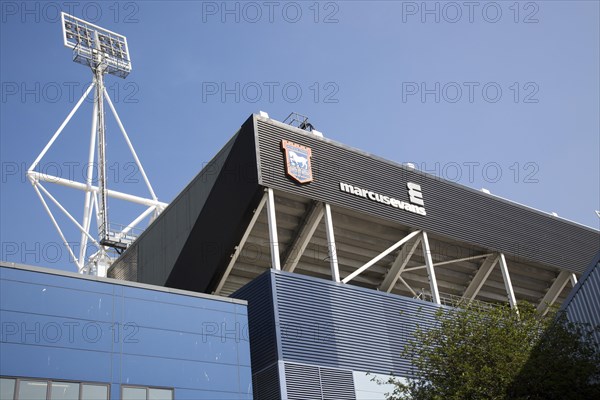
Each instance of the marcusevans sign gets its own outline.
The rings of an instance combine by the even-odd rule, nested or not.
[[[407,182],[407,187],[410,203],[405,202],[389,196],[382,195],[378,193],[351,185],[346,183],[340,182],[339,185],[341,191],[347,193],[399,209],[425,216],[426,212],[424,207],[424,203],[420,185],[412,182]]]

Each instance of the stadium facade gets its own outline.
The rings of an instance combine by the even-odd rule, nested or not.
[[[452,305],[459,301],[508,302],[515,307],[519,301],[533,302],[542,313],[551,304],[560,304],[600,248],[600,237],[597,231],[478,190],[471,189],[349,147],[309,131],[259,115],[252,115],[219,153],[112,267],[108,274],[114,277],[248,300],[255,397],[260,399],[357,398],[366,373],[410,376],[410,366],[400,355],[403,342],[409,338],[416,323],[429,324],[438,304]]]
[[[185,333],[226,338],[229,354],[249,352],[250,357],[211,359],[212,367],[223,372],[214,387],[201,385],[206,359],[192,359],[171,384],[162,380],[159,387],[171,388],[174,398],[186,398],[189,387],[208,398],[247,398],[251,386],[254,399],[383,399],[386,388],[371,382],[371,376],[411,376],[410,362],[402,357],[402,346],[409,340],[416,325],[432,324],[436,309],[466,301],[510,304],[515,308],[521,300],[533,303],[544,313],[549,305],[574,302],[568,294],[577,282],[597,299],[599,289],[580,278],[600,249],[600,232],[555,216],[360,151],[323,137],[320,133],[276,121],[262,113],[251,116],[213,159],[109,269],[109,280],[93,280],[95,284],[121,288],[140,285],[148,292],[173,297],[168,303],[191,300],[218,308],[217,314],[189,316],[183,311],[169,315],[163,327],[161,316],[152,317],[153,304],[149,301],[144,323],[162,329],[194,319]],[[113,382],[110,398],[119,398],[123,385],[151,385],[122,365],[118,378],[70,377],[75,381]],[[49,370],[16,370],[3,362],[2,376],[56,378]],[[173,339],[173,356],[165,339],[159,358],[176,359],[192,342]],[[241,328],[220,327],[220,313],[234,315]],[[239,379],[228,388],[218,383],[231,378],[234,372]],[[122,345],[127,351],[110,355],[124,359],[130,355],[130,347]],[[156,350],[151,346],[138,350],[152,358]],[[210,397],[201,390],[212,390],[223,397]],[[189,357],[205,350],[191,346]],[[590,282],[592,273],[586,272],[583,278]],[[2,345],[17,346],[2,339]]]

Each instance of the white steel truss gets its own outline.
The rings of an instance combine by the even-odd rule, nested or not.
[[[266,192],[261,199],[257,207],[254,211],[252,218],[245,231],[239,244],[235,248],[227,267],[223,275],[220,280],[218,285],[213,294],[218,295],[220,294],[226,281],[230,274],[242,251],[244,246],[254,227],[267,201],[268,194]]]
[[[474,260],[480,258],[484,258],[490,255],[491,254],[485,254],[481,255],[478,255],[465,257],[457,259],[448,260],[446,261],[436,262],[432,265],[437,266],[441,266],[460,262],[465,261],[469,261]],[[408,272],[416,270],[428,268],[427,267],[426,265],[420,265],[420,266],[405,268],[403,271]]]
[[[284,271],[293,272],[296,268],[301,258],[320,222],[324,214],[325,209],[323,204],[318,202],[313,203],[304,220],[303,223],[288,250],[282,263]]]
[[[347,283],[360,274],[372,266],[385,257],[410,240],[421,233],[421,231],[414,231],[409,234],[399,241],[394,244],[374,258],[353,272],[341,281],[344,283]]]
[[[401,276],[402,272],[404,272],[405,268],[421,241],[421,236],[416,236],[403,246],[385,277],[379,289],[389,293],[394,287],[397,281],[400,280],[415,297],[417,294],[406,282]]]
[[[158,200],[111,99],[102,82],[102,74],[95,74],[92,82],[27,171],[27,175],[60,237],[77,267],[80,273],[104,276],[112,260],[108,253],[109,248],[101,244],[102,234],[99,241],[91,232],[91,222],[94,215],[99,229],[105,229],[111,240],[128,244],[132,241],[131,231],[152,214],[154,218],[168,205]],[[103,171],[99,171],[99,186],[92,186],[93,168],[88,168],[85,182],[79,182],[35,171],[41,161],[95,87],[96,89],[87,166],[95,165],[98,169],[105,169],[105,145],[103,135],[98,134],[104,121],[99,121],[99,117],[102,113],[102,104],[105,98],[109,106],[143,179],[150,196],[142,197],[108,189]],[[117,232],[112,232],[107,224],[106,207],[107,196],[113,198],[145,206],[145,210],[135,217],[132,221]],[[85,192],[84,209],[81,222],[77,221],[66,209],[47,189],[42,183],[51,183]],[[74,225],[80,233],[79,251],[76,255],[72,243],[68,241],[45,198],[50,200]],[[90,244],[94,246],[96,252],[86,259]],[[98,163],[95,162],[97,152],[99,158]]]
[[[571,273],[567,271],[561,271],[553,283],[550,287],[541,301],[537,308],[538,312],[542,314],[546,314],[558,298],[565,287],[569,281],[574,288],[576,284],[576,277]],[[575,283],[574,284],[573,278],[575,279]]]
[[[289,247],[284,257],[283,266],[283,270],[293,272],[298,264],[302,256],[321,220],[325,216],[325,229],[327,237],[328,249],[328,257],[330,265],[332,279],[337,282],[340,282],[340,277],[334,231],[330,205],[326,203],[317,203],[311,207],[299,232],[295,239]],[[273,189],[267,187],[267,216],[270,242],[271,262],[271,267],[280,271],[282,263],[280,259],[274,196]]]
[[[463,298],[471,302],[477,295],[483,286],[483,285],[491,273],[494,267],[499,260],[498,254],[491,254],[487,256],[482,264],[469,284],[469,285],[463,294]]]
[[[493,252],[434,262],[427,232],[418,230],[411,232],[397,242],[345,277],[341,280],[334,234],[331,205],[314,200],[304,213],[290,243],[286,247],[280,258],[275,209],[276,200],[273,189],[267,188],[239,244],[235,249],[229,264],[214,293],[220,294],[230,274],[235,275],[235,263],[247,239],[252,235],[262,209],[266,209],[271,253],[271,268],[292,272],[297,269],[301,259],[323,219],[324,221],[332,280],[343,283],[348,283],[378,263],[386,257],[396,251],[396,255],[377,288],[390,294],[400,282],[416,298],[428,298],[436,304],[456,304],[474,301],[497,265],[499,266],[508,302],[512,308],[517,308],[517,302],[505,254]],[[462,296],[450,295],[442,296],[439,290],[435,269],[442,266],[480,260],[481,258],[482,262],[470,281],[466,282]],[[546,308],[556,301],[567,283],[576,284],[576,275],[569,272],[561,272],[548,290],[538,309],[542,312],[546,312]],[[427,273],[429,290],[415,291],[402,276],[403,273],[424,269]],[[425,265],[408,266],[419,245],[421,249]],[[301,266],[309,271],[321,273],[324,272],[311,266]]]
[[[381,253],[359,268],[342,280],[343,283],[347,283],[366,270],[397,249],[401,246],[406,245],[400,252],[382,284],[381,288],[389,292],[393,287],[396,281],[399,280],[409,289],[414,296],[418,295],[400,276],[420,241],[428,275],[428,279],[430,284],[431,296],[434,303],[441,304],[440,296],[429,244],[427,233],[424,231],[413,231]]]
[[[500,266],[502,276],[509,304],[510,304],[511,308],[517,308],[517,303],[505,256],[503,253],[492,253],[478,256],[480,258],[485,256],[485,259],[479,268],[471,281],[463,293],[462,298],[470,302],[474,300],[477,295],[490,275],[493,269],[496,265]]]

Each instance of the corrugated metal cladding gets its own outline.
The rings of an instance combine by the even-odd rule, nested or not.
[[[355,400],[356,398],[352,371],[346,370],[327,368],[302,364],[289,363],[285,363],[285,368],[287,396],[287,400]]]
[[[287,398],[290,400],[322,400],[322,395],[320,374],[319,367],[306,365],[285,363],[285,377],[287,393]]]
[[[236,134],[170,204],[160,215],[124,253],[111,267],[108,272],[108,277],[153,284],[164,285],[210,193],[218,177],[218,173],[226,161],[235,142]]]
[[[118,269],[130,269],[137,265],[137,281],[200,292],[209,292],[222,273],[252,216],[251,210],[262,194],[262,189],[258,184],[253,118],[249,118],[229,142],[202,170],[182,192],[148,228],[114,265],[109,272],[110,277]],[[127,252],[137,251],[136,263],[128,262]]]
[[[575,322],[588,323],[592,326],[600,326],[600,251],[587,270],[562,306],[566,312],[569,320]],[[596,343],[600,344],[600,332],[596,331],[595,335]]]
[[[274,300],[272,277],[267,271],[231,295],[235,298],[248,300],[248,313],[252,374],[254,398],[262,400],[279,400],[283,398],[281,393],[278,360],[279,356],[278,348],[277,327]]]
[[[138,269],[137,265],[138,259],[138,249],[137,244],[133,244],[128,250],[121,258],[118,263],[113,264],[108,273],[108,277],[116,279],[134,282],[138,282]]]
[[[406,343],[410,340],[417,325],[425,328],[435,323],[435,313],[438,307],[431,303],[354,286],[292,273],[272,271],[275,282],[276,315],[279,322],[279,331],[282,359],[286,361],[337,368],[401,376],[412,376],[410,362],[402,357],[402,352]]]
[[[505,253],[509,257],[516,257],[579,273],[583,272],[589,261],[600,248],[600,232],[510,202],[365,153],[279,123],[255,115],[258,139],[259,180],[262,185],[380,217],[408,226]],[[407,181],[421,184],[427,215],[423,216],[342,192],[338,186],[341,182],[408,202]],[[314,181],[304,185],[297,184],[286,176],[284,157],[281,147],[282,138],[311,148]],[[410,149],[398,149],[407,156]]]
[[[252,365],[252,371],[260,371],[277,362],[278,358],[278,343],[277,339],[275,313],[272,285],[272,278],[268,273],[264,273],[231,295],[234,298],[243,299],[248,301],[248,308],[249,330]]]
[[[322,393],[323,400],[355,400],[356,396],[352,371],[346,370],[327,368],[320,367],[320,370]]]
[[[272,399],[268,395],[279,387],[292,399],[330,399],[334,400],[353,399],[354,391],[352,371],[359,371],[402,376],[413,376],[409,361],[401,357],[404,346],[412,337],[416,326],[426,328],[435,325],[435,313],[438,307],[432,303],[299,274],[270,270],[234,293],[232,297],[248,300],[248,308],[250,340],[255,397],[259,399]],[[284,362],[285,377],[281,377],[275,368],[277,361]]]
[[[259,400],[280,400],[282,399],[279,380],[279,367],[277,362],[259,372],[254,372],[252,378],[254,399]]]
[[[341,400],[356,398],[352,371],[368,372],[408,377],[413,376],[409,361],[401,357],[404,346],[413,336],[414,329],[418,326],[425,328],[433,326],[438,306],[428,302],[293,273],[269,270],[236,292],[231,297],[248,300],[248,316],[253,377],[254,397],[258,399]],[[278,368],[278,363],[283,363],[283,368]]]

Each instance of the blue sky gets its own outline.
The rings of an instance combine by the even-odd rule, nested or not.
[[[305,114],[326,137],[398,162],[411,162],[421,169],[474,188],[487,188],[494,194],[599,229],[600,220],[593,211],[600,209],[600,164],[599,1],[476,2],[345,1],[335,2],[246,2],[152,1],[130,2],[1,2],[0,79],[2,85],[0,119],[1,162],[0,223],[1,259],[68,270],[76,270],[35,193],[25,177],[26,170],[73,107],[92,77],[89,69],[71,61],[71,51],[62,45],[59,9],[127,36],[134,69],[126,80],[110,76],[105,80],[112,98],[160,200],[170,202],[224,144],[251,113],[263,110],[280,121],[293,111]],[[40,166],[44,172],[82,181],[87,156],[92,107],[89,101],[84,104]],[[114,121],[109,115],[107,128],[109,187],[144,195],[140,172],[133,168]],[[80,220],[84,193],[46,185]],[[112,221],[125,224],[137,209],[110,202]],[[69,240],[78,240],[78,233],[72,228],[65,229]],[[71,226],[62,216],[60,225]]]

